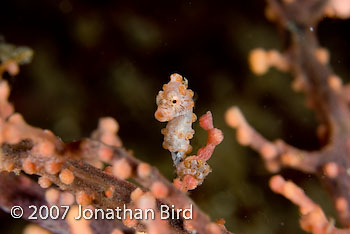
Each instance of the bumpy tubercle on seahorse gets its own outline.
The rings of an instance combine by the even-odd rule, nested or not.
[[[179,74],[171,74],[169,83],[163,85],[163,90],[158,93],[156,100],[158,107],[154,117],[161,122],[168,122],[167,126],[161,131],[164,136],[163,148],[168,149],[171,153],[178,177],[174,181],[174,185],[181,190],[185,191],[194,189],[203,182],[204,178],[211,172],[210,166],[206,162],[211,156],[216,146],[222,142],[223,138],[223,134],[221,130],[214,128],[212,116],[210,110],[200,118],[199,122],[201,127],[208,132],[207,144],[198,150],[197,155],[187,156],[192,150],[190,143],[190,139],[192,139],[194,134],[192,127],[192,123],[196,121],[196,116],[193,112],[194,103],[193,98],[193,91],[188,88],[188,81]]]

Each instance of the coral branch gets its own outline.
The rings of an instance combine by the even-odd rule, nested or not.
[[[125,204],[132,206],[131,196],[132,192],[136,190],[136,186],[126,181],[117,179],[86,163],[82,160],[89,161],[93,155],[97,155],[108,152],[112,152],[111,160],[120,161],[124,159],[126,164],[130,166],[136,180],[146,188],[150,188],[156,182],[163,184],[166,188],[168,192],[164,202],[159,200],[158,203],[162,204],[166,203],[174,205],[177,208],[186,208],[193,204],[193,211],[196,215],[191,221],[196,230],[202,230],[206,225],[202,225],[206,223],[210,224],[209,218],[200,211],[189,198],[175,188],[164,178],[159,173],[156,169],[145,166],[136,159],[130,156],[125,150],[106,145],[97,141],[89,140],[85,140],[65,145],[59,144],[60,152],[56,147],[55,154],[48,157],[35,150],[36,135],[34,131],[31,135],[33,140],[23,140],[16,144],[3,143],[1,150],[1,161],[3,169],[14,171],[18,171],[22,170],[28,174],[34,174],[39,175],[57,185],[63,190],[69,191],[76,194],[77,203],[85,205],[91,204],[94,206],[104,208],[114,208]],[[176,233],[185,231],[182,226],[182,220],[174,220],[169,222]],[[16,122],[21,123],[19,129],[27,129],[24,122]],[[136,229],[141,231],[144,230],[142,225],[137,224]],[[111,188],[113,192],[110,196],[106,195]],[[24,136],[30,136],[29,131]],[[143,166],[143,170],[138,168]],[[156,192],[153,196],[157,197]]]
[[[8,101],[10,91],[7,81],[0,79],[0,171],[2,171],[1,184],[0,206],[8,211],[12,205],[26,205],[30,204],[45,205],[59,205],[64,203],[72,206],[65,221],[58,222],[50,220],[38,223],[56,233],[67,233],[68,228],[70,233],[117,233],[121,231],[125,233],[132,233],[136,231],[146,231],[154,233],[187,233],[191,232],[208,233],[230,233],[221,225],[212,223],[207,215],[202,212],[187,195],[177,189],[154,168],[147,164],[136,159],[121,147],[121,141],[116,134],[119,128],[118,122],[111,118],[102,118],[99,123],[99,127],[92,135],[92,139],[85,139],[70,143],[64,143],[50,131],[33,127],[26,123],[20,114],[14,113],[14,109]],[[83,219],[76,223],[74,219],[78,211],[78,206],[73,206],[74,202],[84,207],[108,209],[123,208],[124,204],[129,209],[142,208],[154,208],[156,213],[155,220],[136,220],[129,216],[124,219],[116,219],[108,221],[99,220],[93,221]],[[182,217],[178,219],[169,218],[164,220],[160,219],[159,214],[160,205],[166,205],[172,209],[187,209],[192,207],[192,219],[186,220]],[[41,188],[30,180],[21,176],[15,178],[7,172],[21,173],[39,176],[38,182]],[[7,61],[2,60],[3,71],[11,72]],[[141,187],[125,180],[132,177]],[[13,56],[17,50],[13,49],[9,53]],[[23,60],[12,60],[17,65]],[[28,210],[26,210],[24,218],[29,216]],[[7,191],[6,186],[10,187]]]
[[[0,190],[1,194],[0,201],[1,208],[8,212],[10,212],[11,207],[18,205],[24,208],[24,213],[23,218],[28,219],[29,215],[33,213],[33,210],[28,208],[31,204],[39,207],[43,205],[50,206],[49,200],[54,202],[54,204],[59,206],[64,205],[73,205],[75,201],[71,199],[71,193],[59,191],[56,189],[46,190],[42,188],[36,183],[23,175],[15,176],[14,174],[5,172],[0,172]],[[90,224],[93,231],[92,233],[111,233],[114,229],[118,229],[126,233],[134,233],[134,229],[128,228],[123,225],[121,221],[109,222],[108,223],[103,220],[93,220]],[[62,234],[67,233],[72,233],[67,219],[49,219],[44,219],[30,220],[49,230],[54,233],[58,233]]]
[[[269,141],[265,138],[249,125],[238,107],[231,107],[226,113],[226,122],[231,127],[237,129],[236,134],[237,139],[240,144],[250,147],[260,153],[265,162],[267,168],[272,172],[277,172],[283,167],[289,167],[301,170],[307,173],[315,173],[322,162],[320,159],[326,160],[322,152],[310,152],[296,148],[288,144],[281,140],[277,140],[274,142]]]
[[[320,124],[318,131],[319,136],[326,144],[319,150],[310,152],[291,146],[280,140],[273,142],[268,141],[253,129],[247,122],[238,108],[234,107],[228,110],[226,114],[226,122],[232,127],[237,129],[237,139],[240,144],[249,146],[261,154],[270,172],[276,172],[282,167],[289,167],[309,173],[313,173],[319,176],[320,180],[327,186],[337,210],[340,221],[345,227],[350,227],[350,133],[350,111],[348,94],[348,86],[344,87],[340,78],[335,75],[328,64],[329,54],[326,49],[320,47],[316,35],[317,24],[326,14],[341,17],[349,17],[349,1],[335,0],[298,0],[288,1],[268,0],[268,6],[266,14],[269,19],[275,22],[290,34],[289,47],[283,53],[279,54],[273,50],[267,51],[260,49],[252,50],[249,59],[251,70],[258,75],[265,74],[270,66],[274,66],[283,71],[290,71],[295,77],[292,86],[296,91],[301,91],[305,92],[307,105],[314,111]],[[293,202],[298,202],[298,197],[294,197]],[[301,193],[298,193],[302,199]]]
[[[284,196],[298,206],[301,215],[300,224],[303,230],[316,234],[350,234],[350,229],[341,229],[335,228],[333,223],[327,219],[325,215],[320,206],[315,203],[309,198],[305,195],[304,191],[292,182],[284,180],[280,175],[275,175],[270,180],[270,188],[275,192],[280,194]]]
[[[86,139],[71,143],[75,146],[70,148],[74,148],[76,153],[83,155],[88,158],[92,157],[92,155],[98,155],[103,159],[103,154],[107,152],[111,155],[108,161],[104,161],[108,163],[125,159],[132,169],[132,176],[134,180],[145,188],[152,188],[156,182],[162,184],[167,191],[165,200],[166,200],[168,204],[171,204],[178,208],[186,208],[193,204],[193,211],[195,214],[191,222],[195,230],[196,230],[200,233],[205,233],[206,224],[203,226],[202,224],[210,222],[208,216],[202,212],[200,210],[191,199],[182,192],[173,186],[167,179],[163,177],[157,169],[146,163],[142,162],[133,156],[123,148],[108,146],[100,142],[89,139]],[[153,195],[157,197],[157,193]],[[225,234],[228,231],[224,231]]]

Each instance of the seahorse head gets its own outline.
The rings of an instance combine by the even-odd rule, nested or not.
[[[155,113],[155,117],[158,121],[163,122],[169,121],[176,117],[183,115],[189,111],[193,111],[192,110],[194,106],[193,95],[193,91],[187,88],[187,80],[180,75],[175,73],[170,76],[170,81],[163,86],[163,90],[158,93],[156,100],[158,107]]]

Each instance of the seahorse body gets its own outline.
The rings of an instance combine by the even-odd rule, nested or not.
[[[211,112],[209,111],[201,117],[199,121],[202,128],[208,132],[207,144],[198,150],[197,155],[187,156],[187,154],[191,152],[192,148],[189,140],[194,136],[194,131],[192,128],[192,122],[196,121],[196,116],[193,112],[194,103],[192,90],[187,89],[187,80],[178,74],[171,75],[169,83],[163,86],[163,90],[158,93],[156,100],[158,107],[155,113],[155,118],[162,122],[168,121],[167,127],[161,130],[164,137],[163,147],[171,152],[174,163],[176,167],[178,178],[174,180],[174,185],[182,191],[192,190],[202,183],[205,177],[210,173],[211,169],[207,162],[213,153],[216,146],[222,142],[223,138],[222,131],[213,127],[213,121]]]
[[[192,122],[196,121],[196,116],[193,112],[194,103],[193,99],[193,91],[187,88],[187,80],[178,74],[172,74],[169,83],[163,86],[163,90],[158,93],[156,100],[158,107],[154,117],[159,121],[164,122],[168,121],[167,127],[161,130],[164,137],[163,147],[171,152],[175,165],[177,165],[180,160],[184,158],[185,154],[191,152],[192,148],[189,141],[193,137],[194,131],[192,128]]]

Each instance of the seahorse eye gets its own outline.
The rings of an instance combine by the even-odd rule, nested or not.
[[[177,104],[178,102],[179,101],[177,96],[175,95],[171,97],[170,96],[169,100],[171,104]]]

